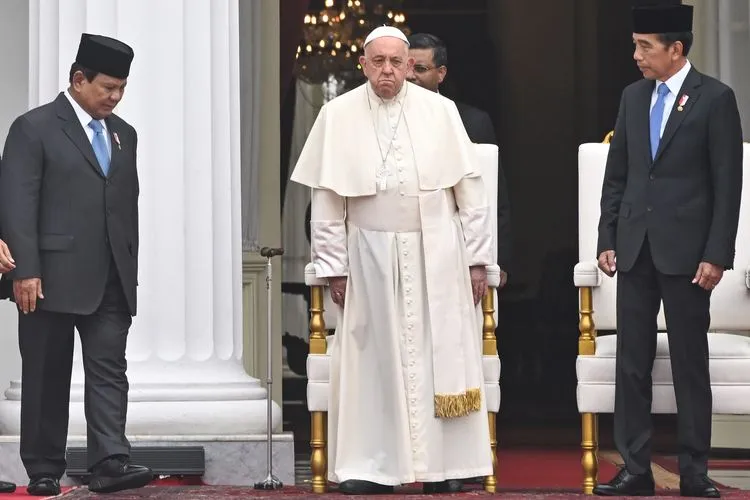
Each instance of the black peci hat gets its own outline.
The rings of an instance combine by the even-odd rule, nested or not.
[[[681,0],[664,0],[660,1],[652,0],[637,0],[633,9],[633,32],[640,34],[656,34],[682,32],[692,32],[693,11],[693,7],[689,5],[682,5]]]
[[[115,78],[124,79],[128,77],[134,54],[133,49],[128,45],[113,38],[103,36],[83,33],[81,39],[75,62],[86,68]]]

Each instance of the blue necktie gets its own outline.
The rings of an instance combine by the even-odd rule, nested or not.
[[[657,90],[658,97],[650,115],[650,137],[652,160],[655,158],[659,146],[661,133],[661,127],[663,119],[666,96],[669,94],[669,89],[665,83],[661,83]]]
[[[98,120],[93,120],[88,124],[94,132],[92,144],[95,155],[105,176],[108,174],[110,163],[109,153],[107,143],[103,133],[103,126]]]

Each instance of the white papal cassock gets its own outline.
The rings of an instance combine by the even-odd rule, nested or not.
[[[406,82],[397,96],[386,102],[375,95],[368,83],[326,104],[313,128],[291,179],[312,187],[312,260],[318,277],[348,276],[344,310],[340,310],[332,345],[329,405],[329,480],[340,482],[354,478],[389,485],[482,476],[493,473],[481,369],[481,323],[472,299],[469,266],[491,264],[491,235],[486,194],[471,153],[471,145],[452,101]],[[438,387],[451,387],[454,380],[466,381],[466,388],[478,390],[481,401],[460,416],[436,417]]]

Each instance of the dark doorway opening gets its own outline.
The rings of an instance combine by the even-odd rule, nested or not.
[[[631,56],[630,0],[522,0],[403,0],[401,6],[412,32],[428,32],[441,37],[448,47],[448,75],[441,93],[489,112],[494,124],[510,195],[513,231],[513,255],[508,286],[500,293],[497,336],[502,365],[502,401],[498,421],[499,446],[580,446],[580,418],[577,411],[575,366],[578,332],[578,299],[571,272],[578,259],[577,152],[580,143],[600,141],[613,128],[622,89],[640,77]],[[284,414],[289,428],[297,435],[299,451],[308,449],[309,416],[299,407]],[[673,415],[655,418],[655,448],[673,449],[675,440]],[[293,106],[287,98],[282,115],[282,158],[289,158],[283,130],[290,130]],[[601,446],[611,448],[611,416],[600,417]],[[298,401],[304,397],[304,383],[284,383],[285,398]],[[319,7],[313,0],[310,9]]]

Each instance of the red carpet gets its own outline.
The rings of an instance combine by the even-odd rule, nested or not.
[[[582,474],[580,462],[580,451],[576,449],[564,450],[517,449],[499,451],[498,492],[505,498],[518,498],[560,500],[567,498],[587,498],[580,493]],[[278,498],[284,500],[342,498],[346,496],[335,492],[335,487],[326,495],[311,494],[309,484],[289,485],[280,490],[271,492],[257,491],[250,487],[202,486],[199,478],[168,478],[156,482],[146,488],[106,496],[118,500],[153,499],[207,499],[238,498],[267,499]],[[655,458],[654,463],[664,469],[659,473],[655,472],[658,488],[657,496],[679,496],[678,491],[673,490],[677,463],[671,458]],[[607,480],[617,472],[611,453],[601,453],[599,461],[599,480]],[[395,495],[379,495],[375,498],[431,497],[421,494],[421,485],[407,485],[397,489]],[[464,493],[452,495],[432,495],[437,498],[490,496],[483,491],[480,484],[470,484]],[[59,497],[67,500],[105,497],[88,492],[86,487],[72,489]],[[730,500],[750,500],[750,491],[722,488],[722,498]],[[22,487],[16,494],[0,495],[0,500],[15,498],[29,498]]]
[[[312,494],[308,489],[300,487],[286,487],[274,492],[264,492],[256,491],[251,488],[233,487],[200,487],[150,486],[137,491],[117,493],[105,496],[89,494],[85,488],[74,490],[63,496],[65,500],[93,498],[110,498],[120,500],[154,499],[163,500],[169,499],[194,500],[233,498],[295,500],[314,500],[352,498],[368,498],[360,496],[352,497],[333,492],[321,495]],[[470,498],[498,496],[504,499],[554,500],[577,499],[582,500],[594,498],[578,493],[554,492],[514,492],[500,491],[495,496],[476,490],[458,494],[429,496],[420,494],[420,489],[400,488],[394,495],[376,495],[369,498],[385,499],[408,498]],[[750,491],[738,490],[722,490],[723,500],[750,500]],[[662,498],[680,498],[678,492],[665,493],[661,492],[656,495]]]
[[[573,490],[580,491],[582,479],[581,454],[580,450],[541,450],[537,449],[523,450],[514,449],[498,451],[498,483],[500,488],[506,490]],[[600,480],[607,480],[617,472],[616,465],[600,457],[599,462],[599,474]]]
[[[57,498],[55,497],[41,497],[35,496],[33,497],[27,494],[26,490],[26,486],[18,486],[15,492],[10,494],[4,494],[0,493],[0,499],[4,500],[8,500],[20,498],[30,499],[31,498],[41,499],[50,498]],[[63,487],[62,490],[63,494],[72,490],[72,488],[67,488]]]

